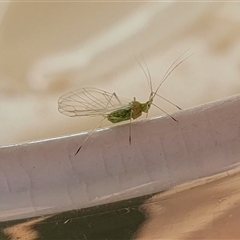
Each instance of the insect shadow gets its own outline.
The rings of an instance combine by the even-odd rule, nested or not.
[[[130,120],[129,129],[129,142],[131,145],[131,122],[136,119],[140,117],[145,112],[147,117],[150,107],[153,106],[157,108],[170,117],[174,121],[178,122],[178,120],[176,119],[154,103],[154,98],[157,96],[161,98],[172,105],[181,110],[181,108],[172,102],[158,94],[158,90],[167,79],[172,72],[181,64],[194,54],[187,55],[184,59],[183,56],[189,51],[187,50],[177,58],[170,66],[162,78],[160,82],[155,91],[153,91],[151,75],[149,70],[145,62],[145,70],[140,62],[136,59],[142,70],[147,80],[151,90],[151,92],[147,102],[143,103],[137,101],[135,97],[131,100],[125,99],[118,96],[115,92],[111,93],[97,88],[91,87],[84,88],[69,92],[61,96],[58,101],[58,108],[59,112],[70,117],[83,116],[92,116],[90,117],[102,116],[103,118],[90,132],[83,142],[76,151],[75,156],[79,152],[84,144],[94,132],[102,123],[106,119],[114,124]]]

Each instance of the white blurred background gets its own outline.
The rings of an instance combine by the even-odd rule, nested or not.
[[[133,56],[137,57],[140,61],[143,56],[151,73],[154,87],[158,84],[168,68],[185,50],[190,49],[188,53],[195,53],[189,59],[177,68],[160,89],[159,93],[185,109],[194,106],[219,99],[238,93],[240,88],[240,3],[220,2],[119,2],[16,2],[0,2],[0,145],[4,145],[65,135],[91,129],[100,119],[86,118],[69,118],[59,113],[57,107],[58,98],[63,94],[71,90],[83,87],[97,87],[131,99],[135,97],[144,103],[148,99],[150,91],[146,78]],[[170,113],[176,109],[156,98],[156,103]],[[159,110],[152,108],[150,116],[158,116],[162,114]],[[111,124],[106,122],[105,126]]]

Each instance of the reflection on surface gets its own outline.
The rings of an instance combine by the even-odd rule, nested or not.
[[[239,204],[239,172],[232,175],[224,177],[224,173],[204,181],[198,181],[190,185],[184,186],[180,186],[172,190],[156,194],[133,199],[80,210],[66,212],[50,216],[31,219],[26,219],[4,222],[0,222],[0,239],[103,239],[189,239],[239,239],[240,236],[238,228]]]

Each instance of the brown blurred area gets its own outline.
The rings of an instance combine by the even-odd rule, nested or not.
[[[159,93],[163,96],[176,103],[184,109],[239,93],[240,59],[239,29],[240,17],[240,3],[220,2],[150,2],[28,2],[0,2],[0,8],[0,145],[5,145],[25,141],[37,140],[75,133],[92,128],[99,119],[87,118],[69,118],[59,113],[57,107],[58,98],[64,93],[72,89],[84,87],[97,87],[131,99],[135,97],[141,101],[147,101],[150,91],[146,79],[135,59],[135,56],[141,62],[143,57],[151,73],[154,87],[158,84],[170,65],[185,51],[190,48],[189,53],[195,54],[175,70],[161,88]],[[172,107],[156,98],[156,104],[170,113],[176,110]],[[156,109],[152,109],[150,116],[158,116],[162,114]],[[112,125],[106,121],[105,125]]]

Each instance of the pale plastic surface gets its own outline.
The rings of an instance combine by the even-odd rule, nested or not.
[[[168,189],[181,183],[201,178],[233,168],[238,165],[240,154],[240,115],[239,110],[240,94],[227,99],[211,103],[187,110],[181,111],[174,115],[180,122],[175,122],[168,117],[164,117],[135,123],[132,127],[132,146],[128,142],[128,135],[129,125],[118,126],[95,133],[83,147],[76,157],[74,154],[79,145],[87,135],[77,135],[15,146],[3,147],[0,150],[0,220],[20,218],[75,209],[130,198]]]

